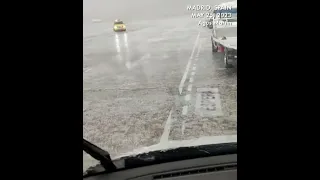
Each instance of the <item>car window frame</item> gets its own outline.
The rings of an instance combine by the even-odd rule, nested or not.
[[[117,25],[124,24],[123,21],[118,21],[120,22],[114,22],[114,25]]]

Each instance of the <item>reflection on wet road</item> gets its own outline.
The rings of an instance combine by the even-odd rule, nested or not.
[[[236,68],[230,69],[225,69],[223,63],[221,54],[217,53],[213,55],[211,51],[210,30],[203,28],[198,28],[197,22],[187,17],[177,17],[164,20],[153,21],[152,24],[132,23],[127,25],[128,32],[118,33],[107,30],[95,36],[84,37],[84,110],[83,130],[85,138],[110,152],[112,157],[143,147],[174,140],[185,140],[204,136],[225,135],[236,134],[237,123],[236,118],[236,101],[237,79]]]

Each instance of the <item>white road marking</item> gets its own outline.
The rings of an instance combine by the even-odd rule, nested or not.
[[[183,87],[187,77],[188,72],[190,67],[191,61],[193,57],[194,52],[197,46],[200,34],[200,32],[199,32],[194,45],[192,52],[187,64],[186,69],[180,83],[179,88],[179,92],[181,95]]]
[[[195,41],[192,52],[190,56],[187,64],[186,69],[179,85],[179,91],[180,95],[181,95],[183,87],[187,77],[187,75],[189,71],[192,59],[193,59],[194,53],[199,41],[200,33],[201,32],[199,32]],[[162,135],[159,144],[168,143],[168,140],[171,127],[172,120],[171,119],[172,110],[171,108],[170,113],[168,119],[167,119],[163,134]],[[183,106],[182,115],[186,115],[188,111],[188,106]],[[187,94],[185,97],[185,101],[190,101],[191,97],[191,94]],[[184,134],[185,125],[183,124],[186,122],[183,122],[182,127],[182,134]],[[189,84],[188,87],[188,91],[191,91],[192,89],[192,84]],[[199,56],[200,48],[201,46],[199,45],[197,54],[197,58]],[[196,70],[196,65],[194,62],[193,67],[193,71]],[[192,83],[193,81],[193,77],[190,77],[189,82]],[[192,72],[192,75],[195,75],[195,72]]]
[[[196,66],[194,64],[193,70],[196,70]]]
[[[218,68],[215,70],[226,70],[228,68]]]
[[[183,121],[182,124],[182,128],[181,129],[182,135],[184,135],[185,127],[185,121]]]
[[[186,115],[188,111],[188,106],[184,106],[183,108],[182,115]]]
[[[196,56],[195,61],[198,61],[199,59],[199,55],[201,47],[201,42],[200,44],[201,41],[199,39],[200,43],[199,41],[199,46]]]
[[[91,68],[87,69],[83,72],[87,72],[93,69]]]
[[[218,89],[219,88],[197,88],[196,103],[196,107],[195,111],[197,115],[198,114],[202,117],[222,116],[223,115],[220,96]],[[211,92],[209,95],[208,92]]]
[[[192,89],[192,84],[189,84],[188,87],[188,91],[191,91]]]
[[[198,59],[200,51],[201,47],[201,43],[200,42],[199,46],[196,56]],[[200,41],[201,41],[201,40],[200,39]]]
[[[202,46],[201,45],[203,44],[199,43],[199,47],[196,55],[197,60],[199,57],[200,50]]]
[[[195,74],[195,72],[192,72],[191,75],[194,76]]]
[[[185,97],[185,101],[189,101],[191,99],[191,95],[189,94],[188,93]]]
[[[172,120],[171,117],[172,111],[172,107],[171,109],[165,125],[163,134],[162,135],[160,141],[160,143],[164,143],[168,142],[169,135],[171,127]]]

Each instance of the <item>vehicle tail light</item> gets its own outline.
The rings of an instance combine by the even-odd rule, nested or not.
[[[218,52],[224,52],[224,47],[219,44],[218,47]]]

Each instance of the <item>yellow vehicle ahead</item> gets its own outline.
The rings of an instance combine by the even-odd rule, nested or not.
[[[122,31],[126,31],[126,27],[124,23],[122,22],[124,21],[116,20],[115,19],[114,24],[113,30],[116,32]]]

